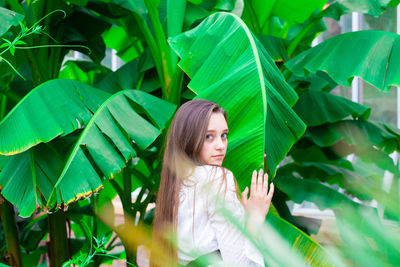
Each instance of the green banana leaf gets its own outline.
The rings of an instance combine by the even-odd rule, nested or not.
[[[179,65],[191,79],[188,87],[197,94],[197,98],[208,99],[220,104],[228,112],[228,122],[230,133],[226,166],[234,172],[241,187],[248,183],[252,171],[262,166],[264,159],[264,150],[266,154],[268,167],[271,177],[275,176],[275,171],[278,164],[285,156],[290,148],[305,131],[305,125],[290,107],[299,99],[294,90],[288,85],[270,57],[259,42],[240,19],[235,15],[221,12],[213,14],[205,20],[196,28],[170,39],[170,44],[181,58]]]
[[[5,155],[11,155],[21,153],[38,144],[43,142],[47,142],[58,136],[64,136],[82,127],[89,121],[93,114],[107,98],[109,94],[80,82],[71,80],[52,80],[41,85],[35,88],[20,101],[7,115],[0,123],[0,154]]]
[[[336,20],[340,19],[341,15],[356,12],[367,14],[377,17],[385,11],[388,6],[396,7],[400,1],[398,0],[336,0],[331,3],[324,11],[324,16],[330,17]]]
[[[330,92],[337,87],[337,83],[334,82],[326,73],[322,72],[318,72],[318,76],[317,74],[309,74],[308,77],[300,77],[292,74],[288,81],[290,85],[294,88],[302,88],[302,90],[306,89],[316,91]]]
[[[363,120],[368,119],[371,109],[367,107],[349,100],[343,97],[337,96],[326,92],[318,91],[312,91],[310,90],[300,96],[299,101],[295,104],[293,108],[302,120],[309,126],[315,126],[323,124],[336,122],[349,116]]]
[[[0,173],[0,186],[2,195],[15,206],[16,206],[19,212],[19,216],[24,217],[29,217],[35,211],[37,206],[41,208],[45,207],[46,201],[49,197],[57,178],[63,165],[62,159],[58,153],[55,153],[53,149],[45,144],[39,144],[31,149],[19,154],[8,157],[8,161]]]
[[[315,179],[300,179],[295,177],[291,175],[279,175],[277,179],[274,183],[279,189],[289,196],[290,200],[300,204],[304,201],[312,202],[316,204],[321,211],[328,208],[338,212],[344,206],[357,208],[362,205],[352,200],[347,196],[330,187],[323,184],[319,181]]]
[[[380,150],[374,148],[370,148],[363,151],[357,151],[356,154],[361,160],[367,163],[372,163],[383,170],[388,171],[392,173],[396,173],[397,169],[394,163],[393,164],[393,159],[386,153]]]
[[[329,255],[324,248],[309,236],[299,229],[285,220],[271,213],[268,213],[267,222],[271,224],[286,241],[288,242],[298,255],[304,256],[305,264],[311,266],[334,266],[331,259]]]
[[[249,27],[257,33],[269,34],[270,17],[275,16],[280,18],[292,25],[302,23],[306,21],[316,9],[322,10],[322,7],[329,1],[325,0],[303,0],[299,1],[283,0],[266,1],[260,0],[246,0],[244,6],[245,6],[242,17]]]
[[[395,150],[400,150],[399,141],[399,136],[389,131],[385,128],[385,124],[370,121],[350,120],[345,120],[330,124],[330,123],[308,128],[305,136],[311,138],[316,145],[323,147],[331,146],[343,139],[349,144],[364,147],[371,147],[375,145],[383,149],[387,154],[391,153]]]
[[[336,82],[344,86],[350,86],[353,77],[357,76],[379,89],[385,91],[389,90],[391,86],[400,85],[400,39],[397,34],[389,32],[368,30],[370,31],[351,32],[335,36],[308,50],[300,54],[284,65],[297,76],[307,76],[307,73],[315,73],[319,71],[325,72]]]
[[[89,195],[102,188],[102,180],[112,178],[121,171],[132,157],[149,146],[158,136],[175,111],[175,106],[163,100],[143,92],[135,90],[126,90],[117,93],[108,98],[96,112],[82,132],[69,155],[61,173],[58,178],[48,202],[48,207],[61,206],[66,206],[73,201]],[[154,126],[141,116],[148,117]]]
[[[9,28],[13,26],[16,26],[23,20],[24,16],[11,10],[6,9],[2,7],[0,7],[0,36],[1,36],[8,31]]]
[[[84,110],[89,118],[93,118],[83,132],[75,148],[75,152],[79,151],[78,157],[70,157],[66,166],[64,159],[54,150],[59,148],[54,142],[50,142],[51,148],[44,144],[39,144],[26,151],[16,155],[0,158],[3,168],[0,174],[0,184],[3,196],[17,207],[23,217],[29,216],[35,211],[37,204],[41,209],[48,203],[57,181],[58,193],[66,192],[61,199],[68,199],[70,203],[75,197],[74,193],[81,196],[91,193],[101,187],[101,181],[98,172],[105,171],[119,163],[117,169],[111,169],[114,173],[119,172],[118,168],[122,168],[130,157],[136,154],[136,148],[141,150],[148,146],[158,135],[172,115],[174,109],[173,105],[143,92],[135,91],[124,91],[110,97],[106,103],[102,105],[98,112],[93,115],[97,104],[93,101],[100,99],[96,93],[101,92],[101,97],[108,94],[75,81],[65,81],[65,86],[68,82],[72,85],[80,85],[81,88],[74,86],[69,87],[74,94],[65,94],[69,89],[59,91],[64,98],[43,99],[34,103],[53,109],[52,102],[57,106],[59,102],[63,101],[63,114],[68,114],[69,109]],[[40,123],[46,124],[48,116],[40,117],[42,113],[39,108],[34,105],[25,110],[30,116],[36,118],[36,127],[40,127]],[[58,125],[68,125],[73,131],[74,116],[58,116]],[[69,180],[74,171],[82,174],[78,176],[73,176],[73,181]],[[52,131],[52,138],[60,134],[56,131]],[[112,144],[116,144],[119,150],[112,150]],[[88,151],[89,162],[82,150]],[[21,101],[20,106],[27,105],[28,101]],[[57,84],[57,80],[42,85]],[[142,116],[150,120],[156,127],[146,121]],[[105,159],[103,163],[98,161],[103,155]],[[36,91],[40,97],[41,90],[35,89],[32,93]],[[64,167],[64,175],[58,180]],[[63,188],[66,182],[70,188]],[[82,103],[89,103],[91,107],[86,106]],[[87,123],[81,119],[82,125]],[[76,89],[87,88],[84,91]],[[105,143],[95,143],[100,140]],[[97,145],[102,150],[96,150]],[[109,158],[108,152],[113,155]],[[103,149],[105,145],[109,150]],[[96,154],[93,157],[90,153]],[[70,96],[69,101],[65,101]],[[34,111],[39,111],[37,115]],[[21,117],[11,117],[14,119]],[[88,184],[92,186],[84,187]],[[72,194],[69,190],[74,190]]]
[[[305,138],[302,138],[294,147],[291,151],[290,155],[295,161],[302,162],[321,162],[330,164],[351,170],[353,169],[351,162],[344,158],[342,158],[348,154],[337,157],[330,151],[324,148],[316,146],[314,143],[310,142]],[[279,170],[281,170],[281,166]]]
[[[301,175],[305,179],[317,179],[332,185],[337,185],[345,189],[349,193],[357,197],[362,200],[371,200],[371,196],[376,195],[383,193],[382,188],[382,180],[383,170],[377,171],[363,163],[365,170],[360,171],[360,168],[354,169],[353,165],[350,169],[337,165],[341,163],[333,162],[326,163],[317,161],[320,159],[315,159],[315,161],[304,161],[300,162],[298,158],[305,155],[305,153],[310,153],[313,151],[307,150],[301,152],[297,150],[295,157],[298,162],[294,165],[286,167],[286,174],[291,168],[293,173],[294,172]]]
[[[258,39],[262,44],[270,56],[271,56],[274,61],[283,61],[281,60],[287,61],[289,60],[289,56],[287,55],[287,51],[285,51],[285,45],[284,40],[273,36],[269,36],[258,34],[257,37]]]

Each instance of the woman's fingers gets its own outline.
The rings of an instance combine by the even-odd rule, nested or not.
[[[242,196],[241,200],[242,198],[242,202],[245,206],[247,203],[248,198],[247,195],[248,197],[248,192],[249,190],[247,186],[242,193],[241,197]]]
[[[258,174],[257,187],[257,192],[262,193],[263,179],[263,171],[264,170],[260,169]]]
[[[257,172],[258,171],[254,170],[252,176],[251,186],[250,191],[250,196],[254,196],[254,195],[256,192],[256,184]]]
[[[263,192],[265,195],[268,191],[268,175],[266,172],[264,175],[263,190]]]
[[[267,196],[267,200],[270,201],[271,201],[274,191],[274,184],[272,183],[271,182],[269,192]]]

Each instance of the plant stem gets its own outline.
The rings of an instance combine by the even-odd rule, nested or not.
[[[55,213],[48,216],[49,223],[50,241],[48,245],[49,249],[50,267],[57,267],[62,266],[63,262],[67,261],[69,257],[69,249],[67,236],[66,221],[66,217],[64,211],[60,210]]]
[[[141,16],[133,0],[130,0],[129,2],[134,10],[135,10],[132,15],[138,24],[139,29],[141,30],[148,45],[156,67],[157,73],[161,82],[161,87],[163,95],[164,99],[165,97],[166,99],[167,93],[164,81],[163,63],[162,62],[161,54],[148,26],[144,20]]]
[[[155,7],[154,1],[150,0],[144,0],[149,15],[150,21],[153,27],[156,42],[158,46],[161,57],[162,68],[163,74],[164,79],[162,81],[164,84],[166,92],[166,96],[164,96],[165,99],[170,100],[170,86],[172,78],[172,71],[171,52],[167,43],[165,34],[158,15],[158,10],[156,5]]]
[[[16,225],[15,216],[12,204],[11,204],[4,198],[3,201],[0,205],[1,215],[1,219],[4,231],[5,238],[7,250],[9,254],[9,258],[7,263],[12,266],[23,266],[22,264],[21,253],[19,245],[17,229]],[[0,198],[2,198],[1,194]]]
[[[125,197],[126,205],[128,208],[129,206],[128,210],[124,210],[124,212],[125,222],[134,218],[134,214],[132,214],[131,204],[132,200],[131,193],[131,174],[128,167],[123,170],[123,189]],[[134,247],[131,251],[131,248],[125,246],[126,256],[127,263],[132,263],[136,262],[135,251],[136,251],[136,247]]]
[[[174,72],[172,80],[170,84],[170,89],[169,87],[170,96],[168,100],[172,103],[178,106],[180,105],[181,95],[182,88],[183,78],[184,77],[183,72],[180,68],[176,68]]]
[[[98,218],[95,216],[92,217],[93,227],[93,236],[97,238],[98,236]],[[93,267],[97,267],[101,264],[103,257],[98,255],[99,254],[95,254],[93,257]],[[98,195],[94,195],[93,198],[93,214],[97,214],[96,213],[98,210],[98,205],[99,197]],[[106,250],[108,250],[107,247]]]

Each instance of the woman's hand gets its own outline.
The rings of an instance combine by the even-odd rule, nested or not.
[[[273,194],[274,190],[274,186],[272,182],[268,193],[268,175],[266,174],[263,175],[263,171],[261,168],[257,176],[257,171],[255,170],[252,175],[251,187],[250,192],[250,196],[251,197],[247,198],[249,190],[247,186],[242,194],[242,202],[246,211],[249,216],[250,222],[258,224],[264,222],[266,216],[268,212]]]

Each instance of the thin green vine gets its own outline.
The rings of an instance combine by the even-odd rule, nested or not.
[[[26,49],[49,48],[58,47],[75,48],[84,48],[88,50],[90,55],[91,51],[89,47],[81,45],[64,45],[60,44],[52,45],[27,46],[17,46],[20,45],[27,45],[22,39],[30,35],[35,34],[43,34],[47,36],[56,43],[60,43],[52,37],[45,30],[43,26],[39,25],[39,23],[49,16],[57,12],[61,12],[64,14],[64,18],[66,18],[66,11],[58,9],[49,13],[37,21],[32,26],[28,28],[21,22],[19,23],[21,30],[19,34],[11,41],[4,38],[0,38],[5,42],[0,45],[0,49],[5,47],[5,49],[0,52],[0,62],[3,61],[8,64],[13,71],[20,77],[24,80],[26,80],[10,62],[1,55],[5,54],[8,50],[13,57],[16,49]]]

